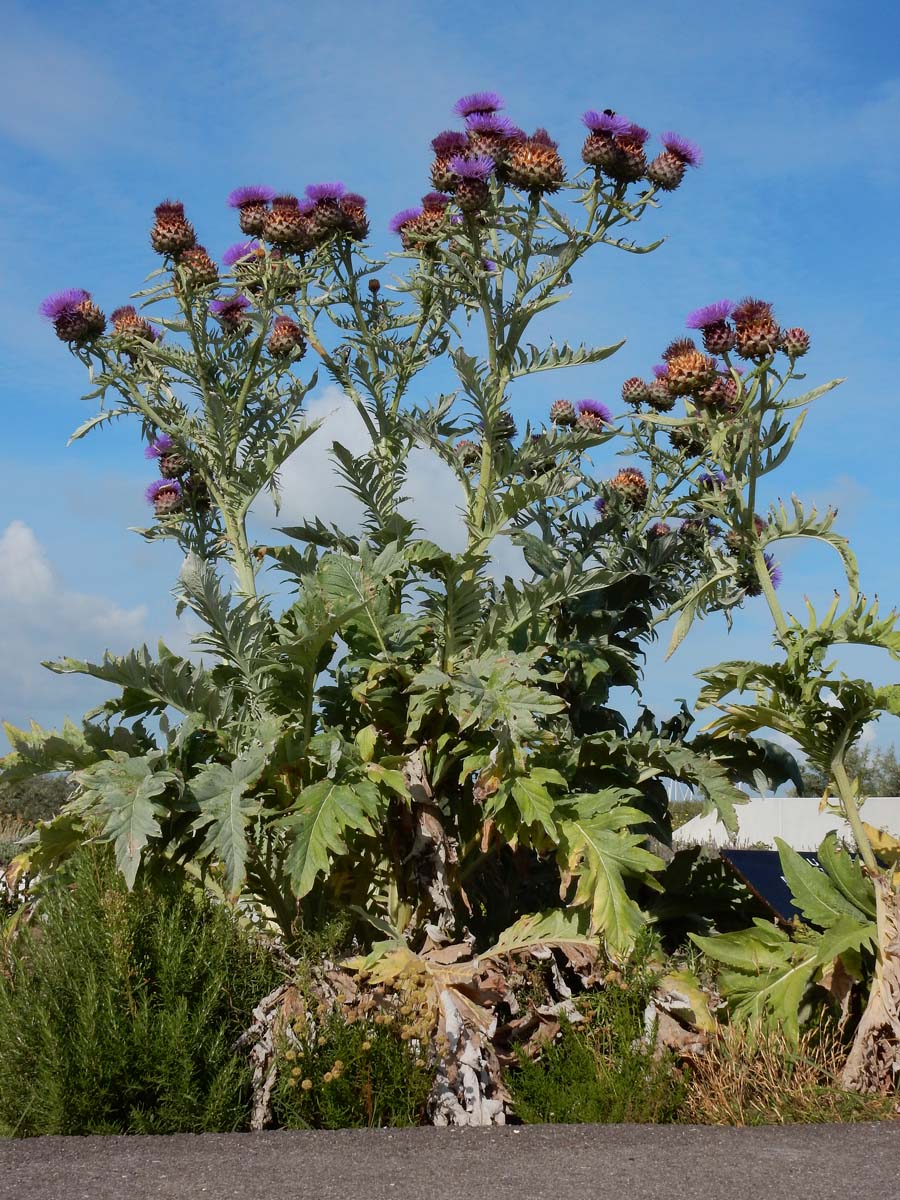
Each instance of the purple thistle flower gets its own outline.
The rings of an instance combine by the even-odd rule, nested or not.
[[[247,241],[236,243],[229,247],[224,253],[222,258],[223,265],[227,267],[233,266],[237,262],[245,258],[251,257],[255,255],[256,251],[260,249],[260,243],[253,239]]]
[[[250,301],[242,294],[238,294],[224,299],[219,299],[211,301],[209,305],[209,311],[215,315],[220,315],[226,312],[234,313],[245,310],[250,307]]]
[[[488,273],[497,273],[497,263],[493,260],[487,258],[483,258],[482,263],[483,269]]]
[[[656,379],[664,379],[668,378],[669,371],[669,367],[667,363],[661,363],[653,366],[652,370]]]
[[[702,159],[702,151],[696,144],[674,132],[668,131],[660,134],[660,138],[667,151],[687,165],[694,167],[700,166]]]
[[[478,113],[492,113],[505,107],[505,103],[502,97],[497,93],[488,91],[468,94],[460,98],[454,106],[454,113],[459,116],[465,118]]]
[[[159,479],[150,484],[145,491],[145,497],[148,503],[155,504],[161,492],[165,490],[172,492],[180,498],[182,491],[181,484],[176,479]]]
[[[775,561],[774,556],[765,551],[763,556],[768,569],[769,575],[773,588],[777,589],[781,584],[783,577],[782,571],[780,567]]]
[[[394,215],[389,223],[389,228],[391,232],[399,234],[405,226],[418,219],[422,214],[422,209],[418,208],[407,208]]]
[[[89,293],[82,289],[74,288],[65,290],[51,295],[44,300],[39,307],[40,314],[50,320],[55,320],[64,314],[73,310],[83,301],[90,299]]]
[[[365,208],[367,204],[366,198],[357,193],[347,192],[341,197],[342,203],[352,207]]]
[[[602,518],[605,514],[607,502],[605,497],[598,497],[594,502],[594,508]]]
[[[463,224],[463,219],[462,214],[456,213],[451,215],[450,222],[452,226],[459,226]]]
[[[623,131],[623,135],[643,145],[646,142],[650,135],[648,130],[635,123],[629,123],[627,129]]]
[[[498,133],[508,138],[516,127],[508,117],[500,116],[494,113],[484,113],[478,112],[466,118],[466,126],[469,131],[480,133]]]
[[[449,169],[462,179],[484,181],[494,169],[494,159],[487,155],[476,155],[469,158],[457,154],[452,156],[449,162]]]
[[[698,482],[705,487],[713,489],[717,489],[725,486],[728,481],[726,475],[722,472],[718,470],[712,473],[702,472],[698,477]]]
[[[144,456],[148,459],[156,459],[172,451],[174,447],[173,439],[168,434],[162,434],[152,442],[145,448]]]
[[[605,423],[612,424],[612,415],[609,409],[602,403],[593,399],[583,399],[577,403],[577,407],[579,414],[589,414],[599,418]]]
[[[317,201],[306,196],[305,198],[297,202],[297,211],[304,215],[310,214],[316,208]]]
[[[226,202],[229,207],[238,208],[251,203],[260,204],[269,202],[275,197],[276,193],[274,189],[264,186],[254,185],[235,188],[229,195]]]
[[[593,132],[605,132],[613,135],[628,132],[631,123],[624,116],[593,110],[588,110],[582,116],[582,123]]]
[[[432,191],[422,197],[422,204],[424,209],[432,211],[443,211],[451,201],[451,197],[441,192]]]
[[[157,343],[163,336],[163,330],[151,324],[148,325],[148,326],[152,341]]]
[[[545,128],[539,127],[534,132],[529,140],[531,143],[549,147],[553,149],[558,149],[558,142],[556,142]]]
[[[468,144],[465,134],[458,131],[448,130],[440,133],[432,140],[431,145],[434,152],[438,155],[444,156],[464,150]]]
[[[718,324],[731,316],[735,306],[730,300],[724,299],[691,311],[686,320],[686,328],[701,330],[711,325]]]
[[[346,190],[345,185],[339,182],[327,182],[325,183],[314,184],[308,185],[305,189],[305,194],[307,198],[315,203],[325,200],[338,200],[343,196]]]

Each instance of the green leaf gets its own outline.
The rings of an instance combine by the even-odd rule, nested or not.
[[[875,889],[871,879],[863,874],[859,860],[855,860],[851,855],[838,841],[837,834],[832,830],[825,837],[818,849],[817,856],[824,870],[840,892],[861,915],[874,919],[876,915]]]
[[[604,347],[590,347],[583,345],[574,348],[565,343],[558,347],[554,345],[543,351],[532,345],[528,345],[527,349],[519,347],[516,352],[516,364],[511,373],[512,379],[543,371],[582,365],[599,362],[609,357],[624,345],[624,339],[618,343]]]
[[[557,832],[553,819],[555,801],[544,785],[535,778],[527,776],[515,779],[511,788],[511,795],[519,811],[523,822],[527,827],[538,823],[552,839],[556,840]]]
[[[589,917],[585,909],[564,909],[558,908],[525,916],[503,931],[495,944],[480,957],[486,959],[494,959],[513,954],[540,950],[548,947],[562,950],[570,959],[595,959],[599,948],[599,940],[591,934]]]
[[[205,764],[188,784],[189,789],[201,811],[191,826],[194,831],[206,830],[206,836],[199,852],[201,856],[211,856],[225,865],[229,893],[233,898],[238,895],[245,879],[248,848],[246,830],[247,822],[260,811],[260,801],[255,799],[247,800],[246,794],[259,780],[266,766],[271,746],[249,748],[228,766],[218,763]]]
[[[805,860],[781,838],[775,838],[783,873],[795,903],[809,922],[827,930],[846,917],[851,917],[859,921],[866,919],[866,914],[841,893],[826,873]]]
[[[378,789],[368,781],[341,783],[326,779],[311,785],[303,790],[293,811],[277,823],[289,834],[289,848],[286,863],[296,897],[301,898],[310,892],[319,873],[329,874],[331,856],[346,853],[345,833],[350,830],[373,834],[372,822],[379,810]]]
[[[154,770],[160,754],[132,757],[122,752],[111,752],[109,758],[73,775],[79,792],[72,804],[72,812],[97,814],[106,818],[104,838],[114,842],[117,866],[124,876],[129,889],[133,887],[143,851],[149,840],[160,835],[159,818],[165,810],[156,800],[171,783],[180,783],[175,773],[169,770]]]
[[[625,794],[611,789],[596,794],[570,797],[570,817],[559,819],[560,842],[559,855],[562,870],[578,879],[573,904],[590,906],[591,929],[602,936],[609,951],[614,957],[628,954],[647,917],[625,890],[624,878],[630,876],[646,881],[651,873],[662,869],[664,865],[660,859],[642,847],[643,836],[629,832],[630,828],[649,822],[648,816],[623,802]]]

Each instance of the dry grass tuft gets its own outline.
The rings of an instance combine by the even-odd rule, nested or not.
[[[732,1126],[884,1120],[896,1116],[896,1098],[859,1095],[842,1089],[839,1079],[846,1052],[836,1032],[820,1026],[802,1034],[798,1045],[793,1046],[783,1032],[763,1030],[752,1026],[724,1026],[714,1037],[706,1054],[692,1063],[687,1094],[678,1119],[689,1123]]]

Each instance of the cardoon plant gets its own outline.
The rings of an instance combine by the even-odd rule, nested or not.
[[[231,193],[243,235],[218,267],[200,245],[180,201],[158,206],[150,242],[164,261],[136,297],[164,334],[147,338],[130,320],[108,332],[88,293],[63,293],[45,313],[88,371],[100,409],[74,433],[78,438],[120,416],[135,416],[161,474],[146,493],[153,514],[145,538],[174,540],[185,554],[176,596],[201,622],[202,665],[161,646],[90,664],[63,658],[52,670],[85,673],[120,688],[117,696],[62,733],[11,730],[5,775],[71,770],[76,795],[29,853],[43,871],[88,837],[112,840],[125,879],[177,871],[251,910],[288,944],[336,911],[352,914],[367,978],[399,993],[415,977],[420,1037],[437,1033],[435,1120],[500,1121],[503,1110],[489,1038],[496,1026],[497,982],[516,955],[550,944],[574,967],[626,956],[651,916],[671,832],[663,778],[690,782],[733,829],[739,781],[783,770],[773,749],[744,738],[688,738],[690,714],[659,723],[647,711],[629,726],[617,698],[640,689],[642,651],[666,615],[736,607],[751,591],[738,577],[757,561],[752,540],[726,559],[713,533],[760,438],[745,398],[762,387],[693,345],[673,346],[656,381],[628,380],[626,401],[651,413],[624,426],[599,399],[556,399],[537,427],[514,419],[518,380],[604,360],[620,347],[527,342],[534,319],[564,298],[579,260],[603,247],[644,254],[629,232],[700,156],[670,134],[651,182],[647,131],[614,113],[586,113],[585,169],[568,173],[553,138],[500,119],[501,97],[480,92],[455,106],[466,127],[435,136],[428,193],[389,222],[398,250],[379,261],[361,244],[369,225],[364,198],[336,183],[308,185],[303,196],[256,186]],[[329,453],[365,515],[354,534],[309,515],[274,544],[252,542],[247,516],[264,493],[278,504],[281,467],[316,431],[302,409],[322,373],[351,400],[368,434],[368,449],[354,455],[337,439]],[[457,477],[467,540],[459,554],[424,538],[402,503],[412,448],[426,447]],[[529,575],[495,580],[491,555],[500,537],[521,547]],[[767,313],[753,309],[734,338],[749,350],[768,344]],[[455,387],[427,402],[422,393],[433,364],[453,370]],[[626,462],[596,480],[591,451],[621,446]],[[692,394],[687,418],[656,416]],[[288,584],[290,600],[279,602],[271,571]],[[772,466],[779,434],[761,440]]]
[[[688,338],[679,338],[664,353],[667,369],[658,376],[671,393],[684,398],[684,412],[666,416],[644,411],[636,437],[654,466],[655,476],[685,469],[693,484],[662,513],[668,520],[677,514],[693,532],[697,555],[706,561],[692,588],[673,605],[672,649],[680,643],[696,616],[710,610],[731,612],[748,598],[763,597],[772,615],[775,661],[734,661],[703,671],[700,706],[716,706],[722,714],[707,728],[714,745],[770,728],[795,740],[806,756],[831,782],[822,803],[846,819],[852,833],[855,862],[830,834],[818,851],[824,874],[780,842],[784,874],[807,924],[793,937],[762,922],[742,933],[697,939],[703,949],[732,968],[720,981],[738,1018],[772,1020],[796,1034],[800,1013],[815,993],[830,993],[847,1020],[854,981],[868,999],[844,1073],[846,1085],[863,1091],[893,1088],[900,1065],[900,878],[894,869],[900,843],[863,821],[861,785],[847,773],[847,757],[866,725],[884,712],[900,715],[900,686],[879,687],[840,672],[829,656],[832,647],[849,644],[875,646],[900,661],[900,613],[883,614],[860,593],[858,565],[846,539],[833,530],[836,513],[808,509],[794,496],[789,507],[778,501],[762,516],[758,511],[760,480],[786,462],[812,402],[842,381],[837,380],[797,396],[790,393],[811,340],[801,327],[781,331],[771,302],[750,298],[736,305],[723,300],[690,313],[686,326],[701,335],[706,355]],[[773,548],[788,539],[820,539],[837,553],[846,583],[822,614],[808,599],[802,620],[784,612],[777,593],[783,575]],[[633,379],[626,386],[640,412],[642,402]],[[703,455],[709,464],[700,473],[691,469]]]

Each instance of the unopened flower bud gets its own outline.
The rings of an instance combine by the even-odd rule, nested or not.
[[[267,344],[270,354],[274,357],[285,357],[299,349],[298,359],[305,353],[306,344],[301,328],[290,318],[283,315],[277,317],[273,323]]]
[[[657,377],[646,385],[646,398],[648,406],[655,411],[661,413],[671,411],[675,404],[675,398],[670,390],[666,377]]]
[[[800,327],[792,327],[781,334],[781,349],[791,358],[801,357],[808,352],[810,345],[810,335]]]
[[[218,269],[204,247],[196,245],[178,253],[175,258],[178,267],[184,272],[189,286],[197,288],[215,285],[218,281]]]
[[[550,409],[550,419],[556,425],[562,427],[571,427],[575,425],[578,419],[578,415],[573,404],[568,400],[564,399],[560,399],[553,402]]]
[[[158,205],[155,210],[155,221],[150,234],[151,245],[157,253],[173,256],[189,249],[197,243],[193,227],[184,216],[184,205],[180,202],[167,200]]]
[[[624,382],[622,386],[622,398],[624,402],[636,408],[649,399],[648,385],[644,381],[637,377],[631,377]]]
[[[460,439],[455,446],[455,451],[460,461],[461,465],[465,468],[470,468],[478,464],[481,458],[481,448],[477,443],[469,439]]]

